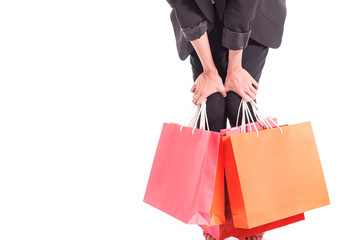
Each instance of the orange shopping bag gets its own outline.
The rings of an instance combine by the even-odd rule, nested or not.
[[[226,179],[228,184],[230,203],[233,218],[234,226],[240,228],[252,228],[298,214],[330,204],[329,198],[320,160],[310,121],[302,123],[267,129],[254,132],[244,132],[223,137],[224,162]],[[254,109],[258,110],[257,105],[253,103]]]
[[[219,224],[225,222],[224,211],[224,193],[223,195],[224,169],[223,162],[218,160],[220,141],[220,135],[216,132],[205,130],[206,108],[206,102],[200,107],[198,107],[190,127],[186,127],[178,124],[174,124],[164,123],[153,162],[145,194],[143,201],[148,204],[170,215],[187,224]],[[200,129],[195,128],[200,117]]]
[[[234,227],[233,221],[226,184],[226,177],[225,179],[225,224],[218,225],[214,226],[209,226],[199,225],[203,230],[208,233],[213,237],[218,240],[223,240],[229,237],[234,237],[240,239],[242,239],[249,236],[258,235],[270,230],[278,228],[301,221],[305,219],[304,213],[302,213],[282,219],[256,227],[248,229],[242,228],[238,228]],[[227,129],[223,129],[219,132],[221,136],[227,136],[233,134],[240,133],[241,127],[235,127]],[[269,122],[269,126],[274,127],[277,120],[276,118],[267,118],[266,121]],[[255,122],[254,126],[259,130],[263,129],[263,126],[259,122]],[[250,128],[250,124],[246,124],[246,131],[255,131],[254,127]]]

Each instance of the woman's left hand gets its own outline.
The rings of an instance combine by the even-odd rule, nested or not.
[[[228,69],[227,74],[225,81],[225,86],[226,92],[231,91],[233,91],[240,95],[245,102],[249,102],[256,99],[257,92],[259,85],[246,70],[242,68],[239,68],[235,70],[231,69],[233,70]]]

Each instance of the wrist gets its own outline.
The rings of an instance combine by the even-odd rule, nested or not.
[[[239,66],[228,67],[227,70],[227,74],[230,75],[235,75],[240,73],[244,70],[240,64],[240,66],[238,65]]]
[[[243,51],[242,49],[240,50],[229,50],[228,65],[227,72],[229,73],[242,71],[243,70],[242,65],[242,55]]]
[[[214,66],[212,67],[202,68],[204,69],[203,72],[204,74],[209,76],[218,75],[218,71],[216,67]]]

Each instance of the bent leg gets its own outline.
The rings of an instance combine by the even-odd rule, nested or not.
[[[216,92],[207,97],[206,106],[207,104],[207,115],[209,123],[209,127],[211,131],[221,132],[219,130],[226,128],[227,119],[225,109],[225,98],[218,92]],[[221,31],[219,30],[220,26],[216,25],[213,29],[209,34],[209,42],[214,62],[214,63],[223,82],[224,83],[226,75],[227,63],[227,49],[222,46],[221,41]],[[193,75],[193,79],[195,82],[197,78],[203,71],[203,69],[200,60],[195,50],[190,55],[190,61],[192,68]]]
[[[208,122],[209,122],[209,130],[213,131],[220,132],[221,129],[226,128],[226,124],[225,103],[225,98],[218,92],[216,92],[208,96],[206,101]],[[195,51],[190,56],[190,61],[192,68],[194,81],[196,81],[197,77],[203,72],[203,69],[200,61]],[[198,128],[199,126],[199,122],[197,126]]]
[[[261,44],[250,38],[247,48],[245,48],[243,52],[242,63],[243,68],[259,83],[260,78],[262,70],[263,69],[268,52],[269,48]],[[241,122],[241,115],[237,124],[236,122],[239,105],[242,98],[236,93],[232,91],[228,91],[226,99],[226,113],[230,123],[230,127],[238,126]],[[249,102],[248,104],[253,118],[254,120],[254,115],[252,111]]]

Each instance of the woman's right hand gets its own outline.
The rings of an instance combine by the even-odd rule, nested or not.
[[[213,71],[211,72],[204,72],[199,75],[192,87],[190,91],[194,93],[192,102],[196,105],[201,105],[205,100],[206,102],[207,97],[216,92],[220,92],[225,99],[226,95],[225,88],[222,81],[221,77],[219,76],[217,71]]]

